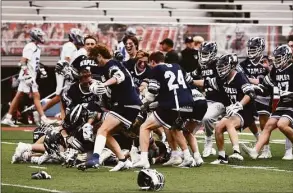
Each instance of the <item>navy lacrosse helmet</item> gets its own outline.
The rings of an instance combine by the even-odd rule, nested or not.
[[[216,42],[203,42],[201,45],[200,49],[199,50],[199,64],[203,66],[207,64],[211,61],[214,60],[217,54],[217,46]]]
[[[222,79],[226,78],[228,75],[236,66],[235,64],[237,59],[236,60],[236,56],[231,54],[225,54],[227,55],[222,55],[218,60],[217,64],[216,65],[216,69],[219,76]]]
[[[261,56],[263,51],[264,51],[265,47],[265,43],[264,38],[256,37],[252,38],[250,38],[247,43],[247,54],[248,58],[252,59],[257,57]]]
[[[292,52],[291,48],[287,45],[281,45],[276,48],[273,53],[274,59],[273,63],[274,63],[275,68],[284,68],[292,59]]]

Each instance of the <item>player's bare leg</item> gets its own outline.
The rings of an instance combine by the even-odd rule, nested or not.
[[[248,147],[244,144],[242,144],[242,148],[244,152],[248,154],[252,159],[256,159],[258,156],[264,145],[268,143],[270,138],[271,134],[272,131],[277,128],[277,125],[278,119],[274,118],[270,118],[266,124],[264,129],[259,137],[259,139],[256,144],[254,148],[250,148]]]
[[[289,119],[285,117],[281,117],[277,123],[277,126],[282,133],[293,143],[293,131],[292,127],[289,126],[293,123],[289,120]]]
[[[227,118],[223,118],[216,124],[215,131],[215,137],[218,150],[218,159],[210,163],[213,164],[227,164],[228,162],[228,157],[226,155],[224,148],[224,133],[226,130],[226,122],[229,121]]]
[[[268,140],[268,143],[265,144],[262,151],[260,156],[259,157],[259,158],[268,159],[266,158],[271,158],[272,156],[270,149],[269,142]],[[259,119],[261,131],[263,131],[263,130],[265,126],[265,125],[269,119],[269,116],[266,114],[260,114],[259,117]]]

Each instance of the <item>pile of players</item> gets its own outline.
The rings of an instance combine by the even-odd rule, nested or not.
[[[150,168],[150,164],[159,163],[166,165],[176,165],[183,167],[201,166],[204,162],[200,153],[195,135],[195,128],[202,123],[205,129],[206,136],[203,157],[207,157],[214,153],[212,137],[214,135],[218,151],[218,158],[211,164],[226,164],[230,162],[244,160],[240,150],[238,132],[248,127],[257,139],[254,149],[242,144],[242,149],[252,158],[270,158],[269,139],[272,131],[277,128],[288,138],[288,142],[293,142],[293,79],[292,50],[288,45],[278,46],[273,53],[273,62],[263,55],[265,47],[265,42],[263,38],[257,37],[250,38],[247,44],[247,59],[239,63],[236,54],[227,54],[217,57],[217,44],[213,42],[203,42],[199,50],[199,59],[200,67],[191,73],[187,73],[177,64],[170,64],[164,63],[165,59],[164,54],[158,51],[150,53],[138,49],[138,40],[132,33],[126,34],[122,41],[129,56],[127,60],[122,62],[123,55],[118,51],[113,54],[106,46],[97,43],[94,37],[88,36],[84,37],[78,29],[72,29],[69,36],[71,40],[62,47],[61,60],[56,64],[57,96],[48,103],[51,105],[61,100],[62,106],[62,124],[58,126],[41,122],[34,133],[34,144],[19,143],[12,158],[12,163],[27,161],[40,164],[51,161],[61,162],[69,167],[74,166],[81,170],[98,167],[103,164],[111,163],[116,165],[109,171],[118,171],[133,167]],[[233,154],[229,156],[225,153],[224,138],[224,132],[228,132],[233,148]],[[276,110],[272,112],[273,87],[278,87],[280,96]],[[292,148],[284,159],[293,159]],[[28,77],[33,78],[26,70],[24,85],[28,82]],[[261,131],[260,133],[254,121],[259,118]],[[22,69],[26,69],[25,64],[21,63]]]

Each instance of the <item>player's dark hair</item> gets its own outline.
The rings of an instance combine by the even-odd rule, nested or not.
[[[99,54],[105,59],[111,59],[112,57],[112,56],[109,50],[105,45],[99,44],[97,45],[89,51],[89,58],[95,60],[97,58]]]
[[[138,41],[139,42],[137,38],[136,37],[131,35],[128,35],[124,37],[122,41],[123,41],[124,45],[126,45],[127,40],[130,39],[134,44],[137,50],[138,50],[138,43],[139,45]]]
[[[289,35],[287,39],[287,43],[290,43],[288,42],[293,41],[293,35]]]
[[[84,41],[85,43],[87,39],[93,39],[97,45],[97,43],[98,43],[96,38],[95,37],[91,35],[87,35],[84,39]]]
[[[164,62],[165,60],[164,54],[162,52],[158,51],[154,52],[150,55],[149,60],[150,61],[155,61],[157,63]]]

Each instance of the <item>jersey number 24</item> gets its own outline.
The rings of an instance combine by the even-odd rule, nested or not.
[[[180,84],[183,88],[187,88],[184,78],[183,74],[181,70],[178,70],[177,75],[177,77],[174,72],[170,71],[166,71],[164,74],[164,76],[166,79],[170,79],[168,81],[168,85],[169,91],[176,89],[178,89]],[[177,83],[175,83],[175,81],[177,78]]]

